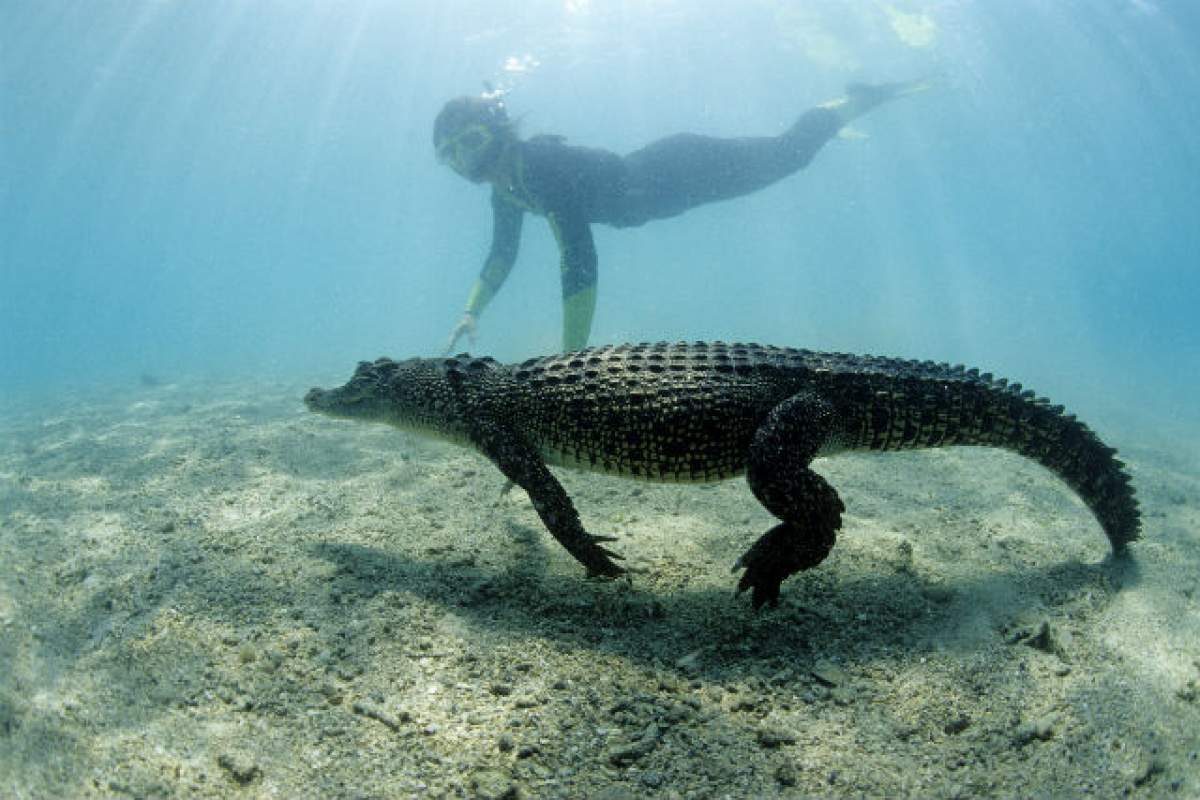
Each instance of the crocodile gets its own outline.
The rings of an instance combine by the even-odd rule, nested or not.
[[[497,466],[510,483],[524,488],[547,530],[594,576],[616,577],[624,572],[606,544],[615,539],[586,532],[574,504],[548,466],[570,467],[655,482],[713,482],[744,474],[754,495],[780,522],[760,537],[733,565],[742,570],[737,593],[750,589],[753,608],[778,604],[783,579],[822,563],[833,546],[845,506],[834,488],[809,466],[814,458],[849,451],[888,451],[950,446],[984,446],[1008,449],[1040,463],[1073,489],[1089,508],[1118,556],[1140,536],[1140,513],[1133,486],[1122,462],[1083,422],[1018,384],[972,369],[940,363],[749,344],[664,342],[597,347],[508,364],[463,353],[449,358],[361,361],[349,382],[337,389],[313,389],[304,396],[308,409],[335,417],[376,421],[477,449]]]

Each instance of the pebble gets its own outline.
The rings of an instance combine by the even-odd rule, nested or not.
[[[841,706],[845,706],[852,705],[855,701],[857,696],[853,687],[845,685],[840,685],[833,688],[829,691],[829,695],[836,705]]]
[[[627,744],[619,745],[609,749],[607,755],[609,762],[617,766],[625,766],[649,754],[657,745],[661,736],[661,732],[656,724],[650,724],[641,734],[639,738]]]
[[[789,762],[780,765],[775,771],[774,775],[775,779],[781,786],[788,787],[795,786],[799,780],[799,772],[795,765]]]
[[[1070,639],[1052,626],[1047,619],[1041,622],[1038,632],[1023,641],[1026,645],[1042,652],[1056,656],[1065,662],[1069,660],[1065,642]]]
[[[825,686],[834,687],[847,682],[847,676],[844,670],[836,664],[826,659],[819,659],[810,669],[810,674]]]
[[[1158,776],[1166,771],[1166,764],[1160,757],[1151,757],[1143,761],[1133,780],[1135,786],[1141,787],[1155,780]]]
[[[471,788],[475,797],[481,800],[516,800],[520,795],[518,787],[507,775],[495,770],[483,770],[472,775]]]
[[[283,653],[277,649],[271,648],[264,652],[265,657],[263,667],[268,671],[275,671],[283,664],[285,657]]]
[[[360,715],[377,721],[394,731],[400,731],[401,723],[411,721],[411,715],[407,712],[402,712],[398,715],[389,714],[377,706],[361,701],[356,701],[352,706],[352,710]]]
[[[969,726],[971,721],[969,717],[965,715],[960,715],[947,723],[943,728],[944,732],[950,735],[956,735],[965,731]]]
[[[590,800],[641,800],[643,795],[635,792],[623,786],[615,785],[610,785],[589,795]]]
[[[777,686],[786,686],[792,683],[795,678],[795,673],[793,669],[789,667],[785,667],[768,678],[768,683]]]
[[[650,771],[643,774],[640,779],[640,782],[644,785],[650,788],[657,788],[663,785],[665,779],[661,773],[654,771]]]
[[[699,672],[700,660],[704,650],[695,650],[683,656],[676,660],[675,665],[680,670],[690,673]]]
[[[752,696],[750,697],[742,697],[735,701],[732,708],[733,711],[753,711],[759,707],[760,701],[758,697]]]
[[[263,774],[260,767],[247,757],[239,754],[223,753],[217,757],[217,764],[228,773],[238,784],[247,785]]]
[[[1054,734],[1054,718],[1048,715],[1032,721],[1026,721],[1019,725],[1015,733],[1014,738],[1018,746],[1024,746],[1035,740],[1046,741],[1052,738]]]
[[[796,738],[793,733],[785,729],[774,726],[761,726],[756,732],[756,738],[759,745],[765,748],[772,749],[777,748],[783,745],[790,745],[796,743]]]

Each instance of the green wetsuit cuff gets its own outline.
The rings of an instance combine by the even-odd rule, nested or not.
[[[596,300],[596,290],[593,286],[563,298],[563,347],[566,352],[582,349],[587,346],[594,315]]]
[[[494,296],[494,292],[484,281],[477,279],[473,286],[469,295],[466,307],[465,312],[475,317],[478,317]]]

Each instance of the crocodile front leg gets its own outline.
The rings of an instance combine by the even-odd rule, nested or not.
[[[526,491],[545,526],[558,542],[593,575],[615,577],[625,573],[611,558],[622,558],[600,544],[615,538],[597,536],[587,533],[568,494],[546,465],[540,453],[515,431],[499,422],[480,418],[472,427],[471,436],[478,449],[492,460],[509,481],[520,486]]]
[[[835,422],[833,409],[828,402],[811,393],[802,393],[789,398],[774,408],[757,430],[748,456],[747,480],[754,494],[767,509],[783,521],[765,533],[736,563],[733,569],[746,568],[737,590],[752,589],[752,604],[756,610],[766,603],[778,605],[781,582],[794,573],[816,566],[827,556],[833,546],[844,506],[835,489],[809,468],[809,464],[822,445],[832,434]]]

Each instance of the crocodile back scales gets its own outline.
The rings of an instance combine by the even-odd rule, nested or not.
[[[496,384],[512,423],[538,444],[548,462],[653,481],[684,482],[720,480],[742,474],[755,430],[774,406],[798,392],[811,391],[833,405],[840,426],[821,454],[850,450],[893,450],[960,445],[988,446],[1012,450],[1047,467],[1077,492],[1099,520],[1116,551],[1137,538],[1141,519],[1129,477],[1114,453],[1084,423],[1019,385],[976,370],[949,364],[756,345],[695,342],[607,346],[529,360],[517,365],[495,366],[487,382]],[[462,360],[478,361],[462,355],[446,361],[447,369],[458,369]]]

